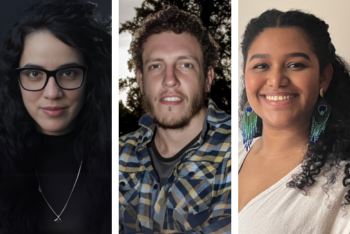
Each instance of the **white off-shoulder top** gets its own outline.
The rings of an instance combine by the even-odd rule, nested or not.
[[[327,180],[326,175],[328,167],[327,165],[323,167],[321,173],[317,176],[314,184],[310,187],[306,188],[307,195],[303,195],[301,191],[297,189],[286,187],[287,182],[291,180],[292,175],[301,171],[301,164],[294,169],[280,180],[251,200],[241,211],[238,216],[239,234],[336,234],[350,234],[350,205],[342,206],[347,189],[343,186],[342,181],[344,177],[344,167],[345,163],[342,163],[335,182],[332,186],[324,186]],[[238,170],[239,171],[247,155],[247,153],[242,142],[239,145]],[[254,144],[258,138],[255,138],[252,144]]]

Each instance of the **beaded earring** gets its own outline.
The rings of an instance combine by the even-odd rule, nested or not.
[[[243,136],[243,142],[245,146],[246,151],[248,151],[251,145],[253,138],[257,131],[257,115],[253,110],[249,103],[250,102],[247,102],[244,107],[243,120],[242,126],[243,130],[242,134]]]
[[[321,133],[325,130],[326,124],[331,112],[332,108],[328,102],[324,99],[324,92],[322,87],[320,90],[320,96],[316,105],[312,118],[311,132],[310,141],[311,142],[315,145],[317,142]]]

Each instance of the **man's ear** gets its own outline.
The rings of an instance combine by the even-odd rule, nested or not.
[[[208,93],[210,92],[211,86],[213,81],[214,75],[215,74],[214,71],[213,67],[210,66],[208,69],[206,80],[205,88],[205,92]]]
[[[333,71],[333,66],[329,63],[326,67],[321,75],[320,80],[320,88],[324,88],[322,89],[326,92],[332,79]]]
[[[136,76],[137,82],[142,94],[143,94],[143,87],[142,78],[142,74],[140,70],[138,68],[136,71]]]

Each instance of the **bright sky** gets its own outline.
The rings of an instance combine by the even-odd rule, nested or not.
[[[133,77],[134,75],[134,71],[130,72],[128,69],[127,62],[130,58],[131,57],[128,51],[131,41],[131,34],[127,33],[123,33],[119,35],[119,78]],[[134,9],[136,7],[141,7],[143,0],[120,0],[119,3],[119,23],[123,23],[127,21],[128,20],[132,20],[136,13]],[[126,91],[122,92],[119,92],[119,99],[121,99],[122,100],[124,105],[126,104]]]

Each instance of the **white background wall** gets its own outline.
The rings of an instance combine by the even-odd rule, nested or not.
[[[329,26],[329,31],[334,45],[336,49],[336,53],[341,56],[347,61],[350,61],[350,1],[346,0],[295,0],[291,1],[271,0],[239,0],[239,9],[238,7],[239,16],[238,29],[239,43],[241,42],[241,38],[250,19],[255,18],[263,12],[269,9],[276,8],[277,10],[286,11],[292,9],[297,9],[302,10],[308,13],[311,13],[325,21]],[[241,68],[242,57],[239,58],[240,67]],[[240,75],[242,72],[240,68]]]

